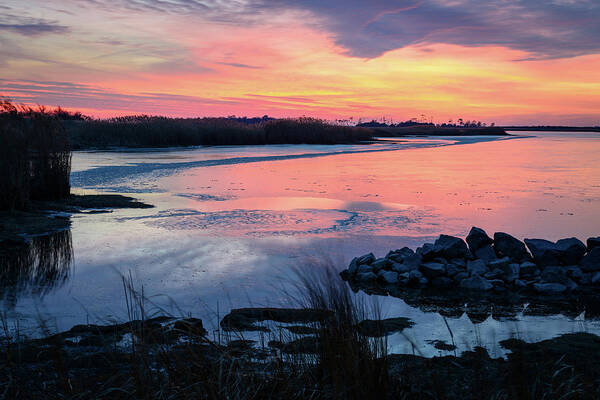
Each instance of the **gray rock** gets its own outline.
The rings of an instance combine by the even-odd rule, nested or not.
[[[559,267],[546,267],[541,273],[540,279],[541,277],[542,282],[551,283],[559,283],[567,286],[570,279],[568,278],[566,273],[566,269]]]
[[[581,267],[584,272],[591,272],[600,270],[600,247],[594,247],[584,256],[580,263]]]
[[[534,263],[527,261],[520,264],[520,277],[530,277],[535,276],[539,274],[539,268]]]
[[[475,257],[480,259],[486,262],[487,263],[498,258],[492,246],[490,245],[485,245],[474,252]]]
[[[592,280],[595,273],[584,273],[582,277],[579,282],[582,285],[588,285],[592,284]]]
[[[566,291],[568,288],[564,285],[557,283],[534,283],[533,286],[534,290],[539,293],[544,294],[551,294],[562,293]]]
[[[583,276],[583,271],[577,266],[567,266],[566,268],[565,266],[566,273],[568,277],[576,281],[579,281]]]
[[[468,262],[464,259],[460,258],[455,258],[450,260],[450,263],[455,265],[459,267],[466,268],[466,263]]]
[[[412,270],[411,266],[404,264],[399,263],[392,261],[391,262],[391,270],[396,272],[399,273],[403,273],[408,272]]]
[[[460,282],[460,287],[465,289],[474,290],[487,291],[492,289],[493,285],[489,281],[482,277],[478,275],[473,275],[472,277],[464,279]]]
[[[419,265],[422,263],[422,259],[420,255],[416,254],[412,254],[403,258],[403,265],[404,265],[410,268],[410,270],[418,269]]]
[[[477,275],[481,275],[485,274],[488,270],[486,265],[484,261],[480,260],[472,260],[467,263],[467,272],[468,272],[470,276]]]
[[[358,282],[365,283],[369,283],[374,282],[377,280],[377,276],[375,273],[371,272],[363,272],[365,273],[358,272],[355,277],[355,280]]]
[[[496,232],[494,235],[494,248],[498,256],[502,257],[506,256],[516,261],[520,262],[529,258],[529,255],[525,247],[524,243],[520,241],[514,237],[506,233],[502,232]]]
[[[593,274],[590,280],[590,283],[595,285],[599,283],[600,283],[600,272],[597,272]]]
[[[458,272],[453,278],[454,282],[458,283],[462,281],[464,279],[468,278],[469,276],[467,272]]]
[[[520,274],[520,265],[515,263],[511,263],[502,269],[504,273],[503,279],[507,282],[512,282],[519,278]]]
[[[342,280],[347,281],[351,279],[352,278],[352,274],[350,273],[349,269],[344,269],[346,270],[342,270],[339,274],[342,279]]]
[[[587,239],[587,250],[588,252],[592,250],[593,248],[600,247],[600,236],[598,237],[591,237]]]
[[[452,236],[442,234],[434,243],[434,250],[438,255],[442,256],[447,259],[458,258],[464,258],[468,256],[468,249],[466,243],[460,238]]]
[[[445,265],[449,264],[448,263],[448,262],[445,258],[441,257],[436,257],[433,261],[433,262],[438,263]]]
[[[440,288],[446,288],[450,287],[454,284],[453,280],[447,277],[441,276],[440,276],[433,278],[431,281],[431,285]]]
[[[411,256],[412,256],[416,253],[413,250],[407,247],[402,247],[404,248],[399,249],[389,252],[386,256],[386,258],[393,260],[397,262],[402,263],[405,258]]]
[[[418,270],[413,270],[409,272],[409,283],[414,284],[426,285],[428,283],[428,279]]]
[[[476,251],[484,246],[493,244],[493,238],[492,240],[482,228],[472,227],[467,237],[466,236],[466,241],[471,252],[476,253]]]
[[[463,272],[465,269],[463,267],[453,264],[449,264],[447,265],[446,266],[446,272],[449,277],[453,277],[454,276],[460,272]]]
[[[423,274],[427,278],[431,279],[435,277],[442,276],[446,274],[446,268],[444,264],[438,263],[424,263],[418,268]]]
[[[357,274],[374,272],[372,267],[369,265],[363,264],[358,267]]]
[[[430,243],[425,243],[424,245],[416,249],[416,254],[421,256],[423,261],[429,261],[437,257],[437,253],[435,249],[434,248],[434,244]]]
[[[380,258],[371,263],[371,266],[375,272],[385,268],[388,264],[388,260],[384,259],[385,258]]]
[[[527,284],[523,281],[519,279],[518,279],[514,281],[514,286],[518,289],[523,289],[527,287]]]
[[[556,247],[559,254],[559,257],[563,265],[570,265],[577,264],[582,258],[586,252],[586,248],[585,244],[576,238],[572,237],[572,238],[561,239],[556,242]]]
[[[503,270],[509,265],[511,264],[511,259],[507,257],[502,258],[491,261],[488,263],[488,267],[492,270],[496,269],[497,268]]]
[[[498,268],[495,269],[484,274],[484,277],[489,280],[493,280],[502,278],[504,275],[504,271]]]
[[[534,261],[538,266],[542,266],[559,265],[560,261],[558,250],[555,243],[547,240],[541,239],[525,239],[524,241],[531,252]]]
[[[501,279],[493,279],[488,281],[494,286],[498,286],[503,287],[505,286],[505,282]]]
[[[385,271],[381,270],[384,271],[378,275],[379,278],[383,283],[388,284],[397,284],[399,281],[398,273],[397,272],[389,271]]]
[[[359,266],[363,264],[370,264],[375,261],[376,257],[372,254],[374,253],[370,253],[357,258],[357,263]]]
[[[353,258],[349,265],[348,270],[348,271],[351,276],[355,275],[358,269],[358,258],[356,257],[354,258]]]

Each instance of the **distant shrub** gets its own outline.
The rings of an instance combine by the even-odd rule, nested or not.
[[[370,140],[372,137],[372,133],[369,129],[331,124],[323,120],[307,117],[303,117],[296,119],[281,119],[270,121],[264,124],[264,129],[267,143],[296,143],[319,144],[354,143],[361,141]]]
[[[37,200],[53,200],[68,196],[70,191],[69,179],[71,166],[71,152],[67,136],[62,124],[58,118],[41,107],[36,110],[29,107],[17,107],[7,100],[0,100],[0,209],[22,209],[26,208],[30,199]]]

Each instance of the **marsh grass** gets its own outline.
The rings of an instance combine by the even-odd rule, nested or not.
[[[275,144],[318,144],[351,143],[371,139],[370,130],[363,128],[355,128],[332,124],[322,120],[310,118],[267,120],[254,123],[247,123],[231,118],[174,118],[140,115],[99,120],[65,121],[70,140],[76,149],[119,147],[158,147],[212,145],[252,145]]]
[[[9,210],[22,210],[27,208],[30,200],[56,200],[68,196],[70,191],[69,177],[71,168],[71,151],[68,139],[61,121],[53,114],[42,107],[35,109],[24,106],[16,106],[8,100],[0,99],[0,209]]]

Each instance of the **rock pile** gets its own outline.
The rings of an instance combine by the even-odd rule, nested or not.
[[[458,288],[462,290],[486,292],[491,291],[500,293],[510,291],[544,294],[570,293],[589,288],[600,288],[600,237],[588,238],[587,245],[575,238],[562,239],[556,242],[540,239],[526,239],[522,242],[509,234],[497,231],[491,239],[481,228],[473,227],[466,238],[466,242],[460,238],[441,234],[434,244],[426,243],[415,251],[407,247],[389,252],[384,258],[377,258],[371,253],[353,259],[348,268],[340,273],[341,277],[355,285],[391,287],[429,287],[445,289]]]

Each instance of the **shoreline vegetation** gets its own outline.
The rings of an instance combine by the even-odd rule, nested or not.
[[[255,308],[235,309],[223,317],[217,328],[209,332],[201,319],[149,313],[153,305],[135,285],[131,277],[123,278],[124,296],[127,318],[124,322],[108,322],[102,325],[84,324],[59,333],[41,322],[42,337],[30,338],[3,319],[0,340],[0,388],[6,398],[35,399],[53,398],[142,399],[168,398],[195,399],[386,399],[566,399],[596,399],[600,393],[600,337],[586,333],[565,334],[553,339],[530,343],[515,338],[501,341],[497,345],[508,351],[506,358],[492,358],[486,349],[478,346],[457,355],[455,345],[439,341],[435,345],[441,356],[429,358],[414,354],[388,354],[386,336],[412,326],[400,318],[382,319],[379,306],[358,300],[330,266],[312,265],[319,268],[320,274],[300,271],[298,291],[290,298],[298,308]],[[251,340],[244,336],[248,331],[261,332]],[[453,336],[453,342],[467,339]]]

